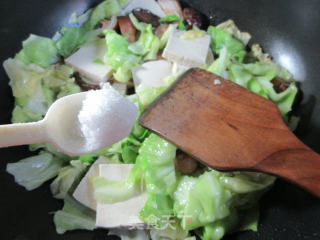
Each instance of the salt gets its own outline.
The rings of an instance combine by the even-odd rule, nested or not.
[[[138,112],[137,106],[111,88],[107,89],[105,89],[94,91],[94,90],[87,92],[87,95],[82,104],[82,107],[78,115],[78,119],[81,131],[84,138],[86,151],[91,152],[111,145],[119,141],[128,136],[136,119]]]

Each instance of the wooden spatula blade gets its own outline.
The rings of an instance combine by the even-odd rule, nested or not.
[[[251,169],[261,161],[275,152],[287,149],[288,144],[292,147],[298,147],[300,143],[292,138],[292,134],[284,124],[278,109],[275,105],[268,100],[255,94],[240,86],[204,70],[194,68],[188,71],[169,89],[143,113],[140,119],[140,124],[158,134],[176,145],[181,149],[208,165],[220,170]]]

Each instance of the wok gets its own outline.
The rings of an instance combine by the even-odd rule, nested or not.
[[[320,82],[318,73],[320,64],[320,49],[319,45],[320,33],[320,8],[319,1],[315,0],[302,1],[295,0],[185,0],[184,3],[192,6],[207,15],[212,16],[211,21],[218,23],[230,18],[234,20],[241,30],[247,31],[253,35],[251,43],[256,42],[261,44],[267,52],[273,56],[276,62],[281,64],[293,73],[302,91],[299,97],[301,101],[295,112],[301,116],[301,121],[296,133],[305,143],[316,151],[320,153]],[[13,177],[5,172],[6,163],[15,162],[30,155],[26,147],[0,149],[0,239],[7,240],[36,240],[40,239],[53,240],[92,240],[107,239],[105,230],[98,230],[93,232],[81,231],[70,232],[64,235],[56,235],[51,213],[62,207],[62,202],[52,198],[47,184],[32,192],[28,192],[14,182]],[[320,203],[319,199],[288,183],[278,180],[274,187],[261,201],[261,219],[258,233],[246,232],[229,235],[224,239],[310,239],[320,239]],[[0,62],[12,56],[21,49],[21,42],[31,33],[51,37],[62,25],[67,24],[70,15],[76,10],[79,14],[100,2],[96,0],[53,0],[49,1],[35,0],[1,0],[0,5]],[[0,124],[9,123],[13,104],[13,100],[6,75],[1,67],[0,72]]]

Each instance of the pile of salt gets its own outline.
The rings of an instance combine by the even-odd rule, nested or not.
[[[111,88],[109,88],[95,91],[89,91],[82,104],[82,107],[78,115],[78,120],[80,124],[80,128],[85,141],[85,145],[86,151],[91,152],[111,145],[119,141],[128,136],[136,119],[138,112],[137,106]]]

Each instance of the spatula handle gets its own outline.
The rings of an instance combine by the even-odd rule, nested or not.
[[[38,121],[40,122],[30,123],[21,123],[4,125],[0,125],[0,147],[5,147],[14,146],[44,142],[47,138],[46,130],[45,129],[45,125],[43,121]]]
[[[317,196],[320,197],[320,155],[305,146],[305,147],[293,149],[288,149],[274,153],[269,157],[260,162],[255,168],[262,171],[276,175],[285,179],[298,185]]]

